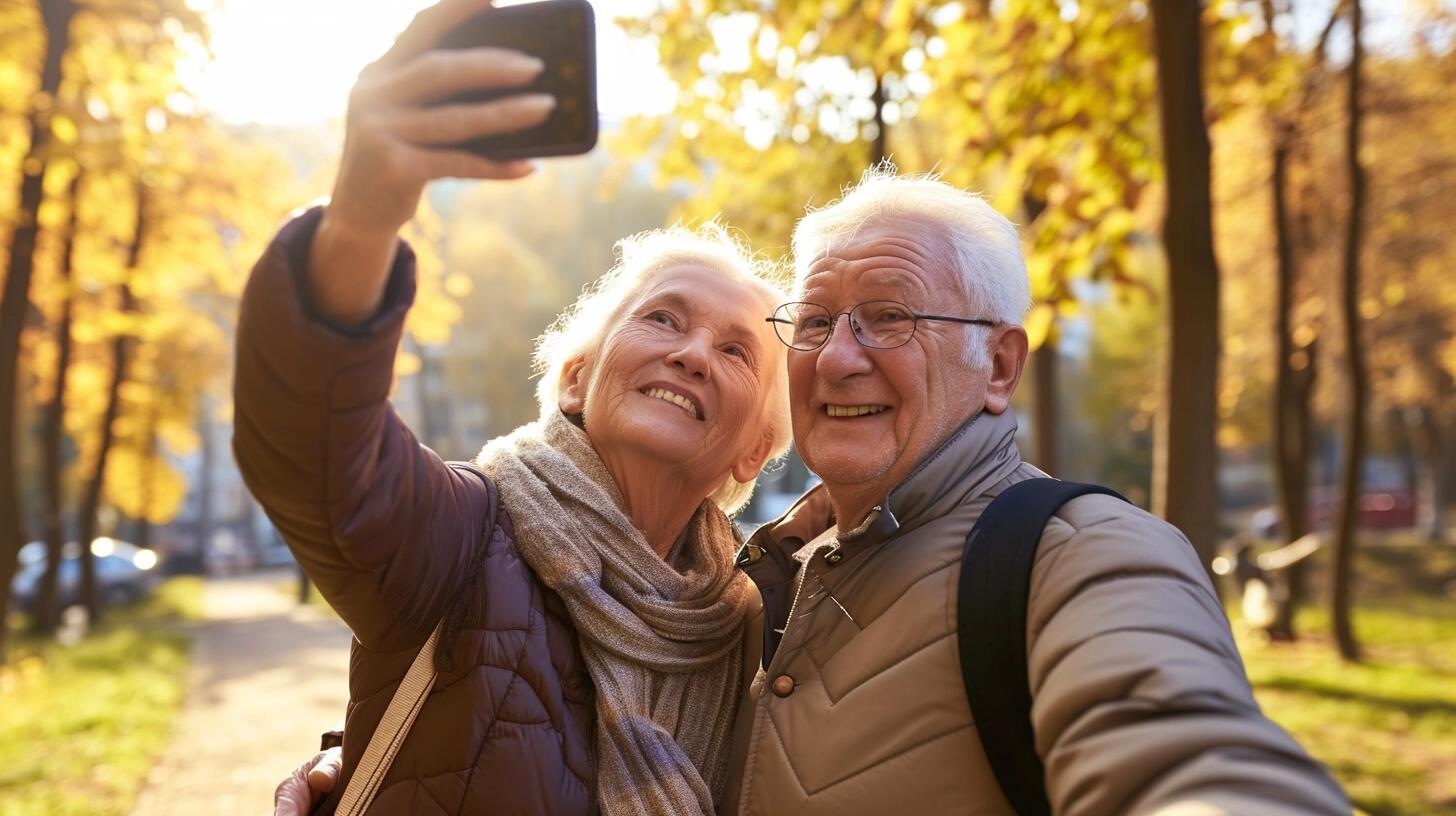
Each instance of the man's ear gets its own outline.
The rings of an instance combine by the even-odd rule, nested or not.
[[[1018,384],[1028,355],[1029,343],[1025,330],[1019,326],[1002,327],[992,340],[991,357],[991,374],[986,386],[985,409],[989,413],[999,415],[1007,410]]]
[[[773,445],[773,441],[770,435],[766,433],[761,436],[759,444],[732,466],[731,473],[734,479],[741,483],[746,483],[755,478],[762,469],[769,455]]]
[[[558,393],[558,406],[562,413],[569,415],[583,415],[589,380],[587,362],[585,356],[577,356],[568,361],[561,371]]]

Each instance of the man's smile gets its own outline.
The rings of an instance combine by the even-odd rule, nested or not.
[[[851,418],[878,414],[890,410],[890,406],[879,404],[862,404],[848,405],[826,404],[823,409],[829,417],[840,418]]]

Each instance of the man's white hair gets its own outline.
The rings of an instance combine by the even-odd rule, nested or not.
[[[765,318],[787,297],[780,282],[784,276],[776,266],[755,257],[747,246],[714,221],[692,230],[681,226],[647,231],[622,239],[616,245],[617,261],[610,270],[586,287],[574,304],[567,308],[537,340],[533,360],[538,377],[537,398],[543,416],[558,409],[562,374],[574,359],[595,356],[611,330],[617,326],[645,288],[672,267],[687,264],[716,268],[760,297]],[[764,350],[774,373],[761,418],[771,442],[769,462],[784,456],[791,442],[787,379],[783,346],[776,341]],[[739,483],[731,476],[709,497],[730,516],[743,507],[751,496],[757,479]]]
[[[860,182],[834,203],[805,215],[795,227],[792,242],[795,271],[794,291],[798,297],[803,292],[805,279],[815,261],[854,241],[858,232],[869,225],[898,220],[926,222],[938,231],[951,256],[943,260],[955,266],[964,289],[964,305],[970,312],[951,316],[987,319],[1020,326],[1031,306],[1029,279],[1016,227],[978,195],[950,186],[933,174],[900,175],[893,164],[885,162],[865,172]],[[989,353],[983,333],[976,332],[966,347],[968,363],[979,368],[989,366]]]

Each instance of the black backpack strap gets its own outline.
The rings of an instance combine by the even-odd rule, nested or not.
[[[964,685],[979,738],[1003,792],[1020,816],[1040,816],[1051,812],[1045,789],[1043,764],[1035,751],[1027,661],[1026,624],[1031,573],[1045,523],[1069,500],[1086,494],[1102,494],[1124,498],[1114,491],[1101,486],[1038,478],[1015,483],[995,498],[979,518],[967,539],[958,589],[957,610],[959,652]]]

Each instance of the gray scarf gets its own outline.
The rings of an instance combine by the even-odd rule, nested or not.
[[[603,814],[711,814],[724,789],[732,726],[739,699],[748,580],[732,566],[736,540],[731,521],[707,499],[692,517],[675,559],[682,573],[659,557],[626,515],[620,491],[585,434],[555,410],[550,415],[486,445],[476,460],[497,486],[513,522],[520,554],[543,582],[563,599],[577,632],[581,651],[596,688],[598,795]]]

